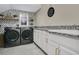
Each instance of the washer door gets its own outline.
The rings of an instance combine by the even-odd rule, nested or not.
[[[24,30],[22,33],[22,39],[25,40],[29,40],[27,39],[31,38],[32,33],[31,30]]]
[[[5,34],[5,38],[8,43],[12,43],[17,41],[19,37],[19,32],[14,30],[8,30],[10,31],[6,31]]]

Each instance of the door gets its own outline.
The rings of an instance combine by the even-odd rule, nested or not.
[[[5,32],[5,36],[6,42],[11,43],[12,43],[16,42],[19,38],[19,32],[14,30],[10,30]]]
[[[32,32],[29,28],[29,30],[24,30],[21,35],[22,35],[22,39],[25,40],[32,40],[31,36],[32,38]]]

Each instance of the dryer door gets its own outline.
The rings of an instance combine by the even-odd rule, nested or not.
[[[5,34],[5,38],[8,43],[12,43],[17,41],[19,37],[19,32],[14,30],[8,30],[10,31],[6,31]]]
[[[30,30],[24,30],[22,33],[22,39],[25,40],[29,40],[30,39],[32,35],[32,31]]]

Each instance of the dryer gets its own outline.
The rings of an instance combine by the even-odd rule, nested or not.
[[[29,27],[21,27],[21,44],[23,44],[32,43],[33,41],[33,28]]]
[[[4,43],[5,41],[4,47],[11,47],[15,46],[20,45],[20,28],[18,27],[5,27],[4,32]]]

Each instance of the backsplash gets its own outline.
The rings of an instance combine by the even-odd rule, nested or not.
[[[5,21],[1,20],[0,19],[0,23],[1,27],[17,27],[15,26],[20,23],[19,22],[18,20],[3,20]]]
[[[16,27],[19,23],[19,21],[17,20],[3,20],[5,21],[1,20],[0,21],[0,25],[1,25],[0,29],[0,33],[2,33],[3,35],[4,31],[4,27]]]

